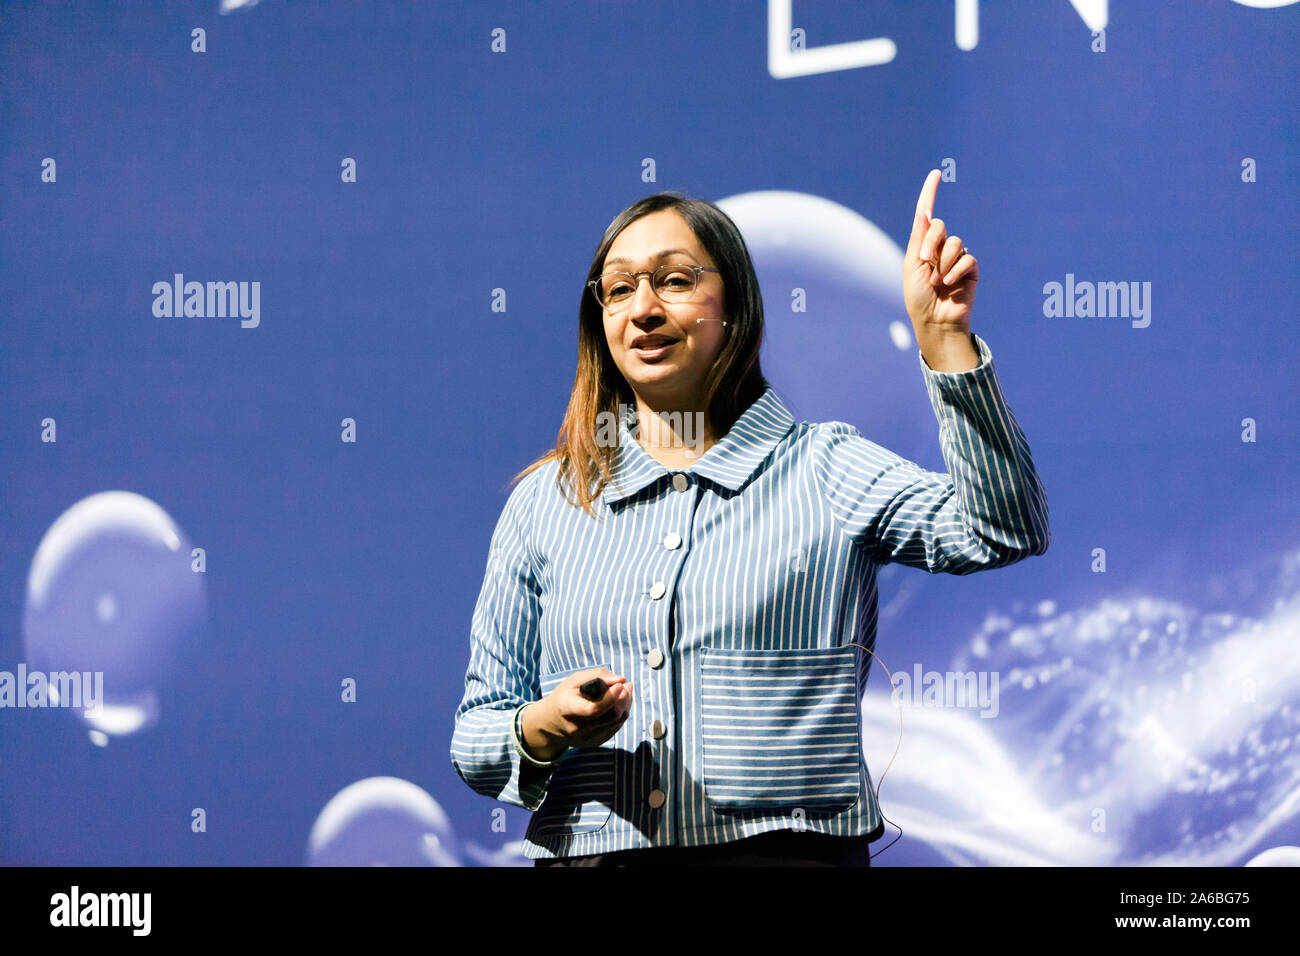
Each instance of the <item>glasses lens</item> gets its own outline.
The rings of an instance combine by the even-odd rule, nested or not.
[[[600,277],[596,287],[601,304],[607,308],[616,306],[630,299],[633,292],[632,280],[628,275],[621,273],[609,273]]]
[[[655,289],[659,296],[666,301],[682,301],[689,299],[695,288],[696,271],[681,265],[667,264],[660,267],[655,274]]]
[[[664,264],[651,276],[654,290],[661,299],[668,302],[688,301],[695,291],[697,275],[694,269],[678,264]],[[629,301],[635,293],[634,279],[626,273],[616,272],[604,274],[596,284],[599,301],[607,308],[615,308]]]

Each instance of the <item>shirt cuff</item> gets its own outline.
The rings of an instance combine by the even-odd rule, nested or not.
[[[521,715],[523,710],[533,702],[529,701],[516,709],[512,723],[512,737],[514,745],[521,759],[536,767],[552,767],[556,765],[559,759],[548,761],[539,761],[529,755],[523,746],[522,739]]]
[[[969,332],[971,341],[979,359],[979,364],[969,369],[958,371],[941,371],[933,369],[927,364],[919,348],[917,349],[918,360],[927,377],[944,376],[952,377],[959,376],[970,376],[974,373],[987,371],[992,362],[991,351],[983,339],[974,332]]]

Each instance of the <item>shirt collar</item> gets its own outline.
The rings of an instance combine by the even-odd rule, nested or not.
[[[739,490],[750,478],[776,445],[794,426],[794,418],[769,384],[760,396],[742,414],[724,436],[687,469],[688,473],[708,479],[733,491]],[[620,442],[612,467],[613,482],[606,483],[602,495],[605,502],[612,504],[638,492],[658,479],[669,475],[670,471],[650,456],[631,434],[626,421],[620,421]]]

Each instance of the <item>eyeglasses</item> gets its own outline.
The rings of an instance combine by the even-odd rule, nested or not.
[[[617,311],[627,304],[634,295],[641,275],[651,276],[651,289],[659,299],[667,303],[676,303],[689,301],[697,290],[700,272],[721,273],[718,269],[688,264],[672,263],[661,265],[657,270],[632,273],[613,271],[605,273],[587,283],[599,303],[608,311]]]

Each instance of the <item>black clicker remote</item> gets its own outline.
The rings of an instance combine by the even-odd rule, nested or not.
[[[607,685],[602,678],[596,677],[580,685],[579,690],[580,694],[585,698],[591,701],[600,701],[604,696],[607,689]]]

